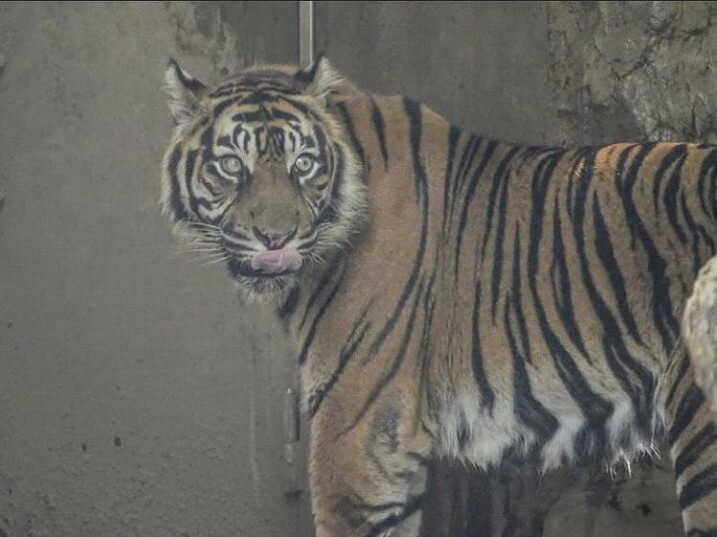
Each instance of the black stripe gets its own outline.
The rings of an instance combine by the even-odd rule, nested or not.
[[[318,124],[313,124],[313,132],[316,139],[316,145],[320,153],[319,157],[322,162],[328,164],[327,160],[327,153],[329,150],[329,146],[327,142],[327,138],[323,128]],[[300,137],[304,134],[297,128],[290,126],[289,134],[294,130],[299,133]]]
[[[614,252],[609,230],[601,212],[597,193],[593,191],[593,219],[595,227],[595,248],[612,285],[614,297],[617,303],[619,311],[628,331],[633,339],[643,346],[642,339],[638,331],[637,326],[628,302],[628,295],[624,279]]]
[[[427,201],[427,176],[421,158],[422,117],[421,105],[417,102],[404,97],[404,108],[408,117],[410,145],[414,173],[414,177],[417,195],[417,199],[424,199],[424,205]]]
[[[680,368],[675,378],[672,383],[664,404],[664,408],[667,409],[671,406],[673,398],[680,383],[684,377],[690,365],[690,360],[689,355],[686,351],[681,353],[681,361]]]
[[[468,174],[472,168],[474,160],[477,154],[483,140],[480,136],[474,135],[474,144],[463,172],[456,177],[455,189],[459,192],[463,186]]]
[[[661,183],[664,176],[672,164],[678,159],[685,156],[687,149],[687,144],[680,144],[671,149],[662,159],[654,175],[653,184],[653,204],[655,213],[659,215],[659,207],[658,203]]]
[[[717,205],[714,204],[714,199],[707,199],[711,195],[705,190],[708,186],[713,197],[717,180],[717,148],[713,148],[708,155],[703,161],[700,167],[700,171],[698,177],[698,193],[702,210],[707,217],[717,218]],[[712,170],[712,181],[707,181],[708,173]]]
[[[358,328],[364,321],[368,308],[367,308],[356,322],[340,353],[337,367],[327,382],[321,387],[317,389],[309,396],[308,401],[309,413],[311,419],[317,413],[326,396],[338,380],[344,369],[362,341],[366,333],[371,327],[371,322],[366,323],[356,337],[354,337]]]
[[[424,323],[420,349],[418,353],[420,360],[420,369],[421,373],[417,393],[422,395],[424,392],[424,388],[427,381],[428,371],[428,364],[431,355],[430,340],[432,329],[433,316],[435,308],[435,301],[433,293],[433,287],[437,270],[437,265],[434,265],[427,289],[424,295],[423,305]]]
[[[604,355],[611,371],[631,400],[636,413],[637,421],[643,432],[649,436],[651,432],[652,406],[652,395],[654,388],[654,380],[647,370],[629,355],[618,325],[596,287],[592,277],[586,251],[584,226],[586,215],[585,209],[590,182],[589,177],[578,186],[576,203],[580,208],[576,213],[574,224],[574,239],[576,243],[582,275],[582,281],[595,312],[603,328],[603,343]],[[595,247],[603,264],[610,261],[608,254],[612,251],[608,233],[599,206],[597,194],[593,191],[593,218],[595,229]],[[629,368],[640,380],[642,388],[633,385],[627,372],[623,366]]]
[[[715,249],[715,244],[712,238],[706,233],[704,226],[695,222],[689,209],[684,191],[680,195],[680,206],[688,228],[692,237],[692,244],[691,246],[693,258],[693,273],[697,274],[702,262],[700,254],[699,242],[701,238],[709,248],[710,256],[714,255]]]
[[[213,209],[212,204],[207,200],[199,196],[192,187],[192,179],[194,176],[194,171],[195,163],[199,150],[194,150],[187,153],[187,160],[185,172],[185,179],[187,186],[187,191],[189,194],[189,207],[196,216],[200,217],[199,210],[200,206],[210,211]],[[199,141],[202,153],[202,160],[205,162],[210,162],[215,159],[214,148],[214,129],[210,124],[200,136]]]
[[[225,147],[232,149],[236,148],[235,144],[232,142],[232,138],[228,135],[222,135],[217,138],[217,145]]]
[[[331,195],[332,205],[336,206],[341,203],[342,187],[344,182],[345,160],[344,152],[341,146],[335,145],[332,155],[334,160],[334,165],[332,173],[332,180]]]
[[[332,186],[331,187],[330,196],[326,197],[324,192],[318,205],[314,223],[315,228],[322,224],[329,222],[337,222],[340,211],[340,207],[343,201],[342,194],[342,189],[344,178],[344,168],[345,168],[343,151],[339,145],[334,145],[333,148],[328,148],[327,155],[330,161]]]
[[[677,212],[677,197],[680,185],[682,168],[688,155],[684,155],[677,163],[671,175],[664,192],[663,201],[667,212],[668,220],[670,224],[681,243],[686,244],[687,238],[683,230],[678,221]]]
[[[618,324],[597,289],[591,275],[589,265],[585,251],[584,236],[579,237],[576,235],[584,285],[594,309],[603,328],[603,342],[604,354],[608,365],[624,390],[632,400],[636,413],[638,423],[647,435],[651,435],[652,405],[652,396],[654,389],[654,378],[640,363],[630,356]],[[617,270],[608,230],[601,213],[597,194],[593,191],[593,217],[595,228],[595,246],[602,263],[608,273],[619,303],[619,296],[616,284],[617,276],[609,272]],[[623,366],[631,370],[641,382],[642,389],[633,385]],[[580,229],[584,226],[580,221]]]
[[[314,318],[299,355],[298,361],[301,366],[306,361],[311,344],[315,336],[316,330],[320,321],[336,294],[342,282],[344,274],[342,270],[337,282],[326,300],[317,314]]]
[[[421,115],[420,106],[413,101],[405,99],[404,104],[409,117],[410,133],[410,144],[416,187],[419,194],[419,198],[422,202],[422,222],[419,234],[419,242],[418,249],[412,270],[395,307],[392,313],[373,342],[365,361],[371,361],[395,326],[396,321],[400,315],[410,294],[414,289],[422,265],[426,247],[428,222],[428,207],[427,176],[420,158],[421,133]]]
[[[263,104],[283,102],[294,108],[299,112],[315,120],[316,116],[306,105],[284,95],[273,93],[273,90],[266,91],[262,90],[257,91],[253,87],[251,95],[241,95],[229,97],[221,102],[214,104],[212,115],[216,118],[232,105],[240,106],[250,104]]]
[[[257,104],[266,104],[276,102],[282,99],[271,90],[265,90],[257,89],[257,90],[245,97],[239,101],[238,105]]]
[[[200,217],[199,206],[201,204],[206,207],[207,203],[205,200],[198,198],[192,187],[192,179],[194,175],[194,168],[196,164],[196,160],[198,155],[198,150],[192,150],[188,151],[185,163],[185,184],[189,197],[189,207],[193,214],[198,218]]]
[[[519,231],[517,229],[514,243],[512,295],[506,295],[504,323],[509,345],[513,358],[514,412],[522,423],[535,431],[540,445],[544,444],[554,435],[559,425],[558,420],[533,396],[529,377],[524,363],[530,360],[530,350],[526,326],[521,304],[520,279],[520,240]],[[523,354],[519,351],[511,325],[510,310],[512,306],[517,323],[517,332],[522,335]]]
[[[277,95],[276,101],[282,101],[293,107],[301,113],[308,116],[311,120],[317,121],[318,119],[314,112],[305,104],[296,100],[293,98],[287,97],[284,95]]]
[[[177,171],[181,156],[181,149],[178,143],[173,151],[169,161],[169,173],[171,185],[170,208],[172,212],[173,219],[175,222],[188,220],[188,214],[181,200],[181,190]]]
[[[301,120],[297,115],[272,107],[269,112],[262,106],[257,110],[251,112],[247,111],[236,114],[232,118],[233,121],[240,121],[244,123],[255,122],[261,121],[263,124],[267,119],[266,113],[270,114],[269,120],[278,119],[297,122]]]
[[[570,153],[572,159],[567,176],[569,177],[566,197],[567,203],[567,208],[569,219],[573,219],[576,206],[575,197],[576,188],[574,178],[581,176],[581,166],[584,166],[586,159],[594,155],[597,149],[590,147],[586,148],[582,148]]]
[[[507,168],[508,163],[518,151],[517,147],[512,149],[500,165],[498,173],[502,173],[504,177],[501,190],[498,214],[498,221],[494,246],[494,256],[492,268],[491,282],[492,300],[491,306],[492,318],[495,321],[498,297],[502,275],[502,267],[504,243],[503,239],[507,214],[507,207],[508,187],[510,180],[510,172]],[[488,219],[488,230],[486,234],[490,232],[491,223]],[[501,167],[505,170],[503,173]]]
[[[674,469],[676,479],[690,466],[696,462],[700,457],[704,453],[717,441],[717,429],[714,422],[710,421],[698,434],[693,437],[689,443],[681,452],[675,460]]]
[[[489,413],[492,415],[495,396],[484,369],[480,337],[479,322],[480,324],[480,296],[481,294],[480,281],[478,281],[475,288],[472,316],[471,362],[474,378],[479,390],[481,397],[481,408],[487,408]]]
[[[284,319],[291,316],[295,311],[298,304],[299,292],[299,287],[294,287],[281,305],[278,310],[278,314],[281,319]]]
[[[553,256],[550,274],[554,300],[559,316],[570,339],[587,361],[592,364],[591,360],[585,346],[574,312],[572,300],[570,279],[567,267],[560,215],[559,193],[557,191],[554,202],[555,206],[553,220],[553,246],[552,250]]]
[[[395,377],[404,361],[407,349],[413,334],[413,330],[417,309],[424,287],[424,280],[421,280],[417,289],[407,324],[402,336],[400,344],[391,364],[390,368],[381,378],[371,391],[356,415],[348,425],[337,435],[341,436],[352,430],[360,421],[373,403],[375,403],[378,397],[383,390],[391,381]]]
[[[390,515],[380,522],[372,526],[366,537],[377,537],[383,535],[385,531],[399,524],[417,511],[421,506],[424,496],[420,495],[408,499],[405,505],[403,512],[399,515]]]
[[[260,108],[262,110],[266,110],[269,114],[269,119],[272,121],[277,120],[283,120],[289,123],[295,122],[299,122],[301,118],[295,114],[286,111],[275,107],[269,107],[268,109],[261,105]],[[283,129],[281,132],[283,133]]]
[[[686,392],[681,400],[670,428],[668,436],[668,441],[671,447],[682,434],[689,425],[704,402],[704,396],[702,391],[693,383]]]
[[[681,509],[684,510],[717,489],[717,463],[713,463],[707,468],[691,479],[682,489],[679,496],[679,504]]]
[[[278,94],[270,90],[269,91],[257,90],[251,94],[240,99],[236,99],[238,106],[256,104],[285,103],[299,111],[302,114],[307,116],[313,120],[318,120],[315,114],[304,104],[300,102],[281,94]]]
[[[225,227],[222,223],[227,214],[233,206],[233,202],[229,202],[223,210],[215,217],[211,217],[211,224],[220,227]],[[247,237],[239,232],[235,232],[237,236],[241,236],[245,239]],[[221,205],[222,199],[216,204]]]
[[[212,112],[212,114],[215,119],[219,117],[226,109],[242,100],[244,97],[232,97],[224,100],[214,105]]]
[[[496,197],[508,162],[514,155],[518,148],[513,147],[499,164],[493,177],[493,183],[486,202],[488,210],[487,215],[485,220],[486,224],[486,228],[484,232],[481,250],[481,262],[485,258],[486,248],[492,227],[493,214],[496,208]]]
[[[455,278],[457,281],[460,254],[465,227],[467,223],[468,209],[474,197],[478,182],[484,171],[498,144],[494,141],[490,141],[486,148],[480,163],[472,177],[467,190],[460,217],[457,237],[456,242],[455,265]]]
[[[579,406],[600,446],[605,444],[605,435],[604,424],[613,411],[613,405],[595,393],[578,368],[570,353],[565,349],[557,336],[550,327],[544,307],[537,292],[538,256],[539,247],[542,235],[548,183],[550,176],[538,169],[534,175],[532,185],[531,219],[527,266],[529,285],[539,325],[547,346],[553,358],[558,374],[570,395]],[[593,174],[594,164],[594,152],[585,155],[581,179],[585,184]],[[584,211],[584,194],[581,199],[576,199],[575,209]],[[542,165],[549,159],[544,159]],[[576,191],[576,198],[580,196]]]
[[[472,134],[467,141],[462,154],[459,165],[453,178],[453,182],[448,220],[449,224],[452,223],[452,219],[454,212],[460,178],[464,176],[468,168],[467,163],[468,161],[473,159],[479,143],[478,135]]]
[[[448,154],[447,163],[444,180],[444,197],[443,206],[442,229],[445,232],[448,215],[448,205],[451,179],[452,175],[452,171],[458,140],[460,135],[460,131],[456,126],[451,126],[448,135]]]
[[[321,293],[327,285],[330,280],[332,276],[332,270],[326,270],[323,274],[321,279],[307,302],[302,319],[299,325],[298,330],[302,329],[307,319],[313,305],[316,300]]]
[[[349,133],[350,139],[355,151],[363,166],[367,166],[364,150],[357,136],[354,126],[353,120],[352,120],[347,107],[345,103],[338,103],[337,106],[342,116],[343,122]]]
[[[372,100],[372,121],[377,135],[384,164],[384,170],[388,171],[388,153],[385,135],[385,124],[380,109],[375,101]]]
[[[648,272],[652,278],[652,289],[653,293],[652,308],[653,321],[660,334],[665,350],[671,353],[675,338],[679,331],[679,324],[673,313],[673,309],[669,294],[670,282],[666,274],[666,262],[659,254],[649,233],[638,213],[632,194],[640,168],[647,155],[652,151],[656,144],[650,143],[630,147],[624,151],[619,160],[616,175],[616,183],[622,200],[627,222],[633,237],[637,236],[642,244],[648,259]],[[632,160],[629,170],[622,181],[621,180],[630,149],[638,147],[638,152]]]

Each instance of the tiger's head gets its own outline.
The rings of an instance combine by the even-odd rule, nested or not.
[[[361,227],[366,218],[366,207],[362,176],[362,164],[351,145],[345,128],[331,113],[331,97],[346,84],[325,59],[321,58],[305,69],[283,66],[260,67],[248,69],[213,88],[209,88],[184,71],[174,60],[170,60],[165,76],[170,108],[176,124],[163,163],[161,205],[176,223],[175,230],[187,237],[193,246],[227,264],[231,276],[250,299],[282,296],[297,284],[301,275],[311,270],[348,241]]]

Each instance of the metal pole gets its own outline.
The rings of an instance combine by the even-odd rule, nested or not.
[[[313,44],[314,38],[314,10],[313,1],[299,0],[299,62],[302,67],[307,66],[313,62],[314,56]]]
[[[284,489],[287,499],[296,499],[303,488],[303,475],[304,467],[300,465],[299,448],[301,423],[299,410],[298,390],[290,387],[285,392],[283,419],[285,432],[284,455],[288,467],[287,482]],[[313,61],[313,1],[300,1],[298,2],[299,10],[299,61],[302,68],[310,65]],[[297,378],[294,385],[298,385]]]

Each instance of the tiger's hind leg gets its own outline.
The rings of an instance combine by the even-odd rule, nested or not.
[[[689,354],[683,346],[678,350],[664,375],[662,382],[662,404],[668,441],[676,479],[679,504],[682,511],[683,523],[688,536],[717,537],[717,431],[710,407],[700,387],[696,386]]]
[[[320,412],[313,417],[311,424],[311,483],[312,501],[317,537],[416,537],[419,531],[423,498],[425,490],[428,458],[432,447],[430,437],[421,426],[409,394],[395,393],[380,394],[357,423],[355,414],[355,394],[351,402],[335,397],[325,402]]]

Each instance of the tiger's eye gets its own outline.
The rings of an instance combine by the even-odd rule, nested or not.
[[[300,155],[296,160],[294,164],[295,168],[301,173],[306,173],[311,170],[313,164],[313,160],[310,156],[306,155]]]
[[[220,164],[223,171],[229,174],[234,174],[238,172],[242,169],[242,163],[240,159],[236,157],[232,156],[225,156],[220,159]]]

